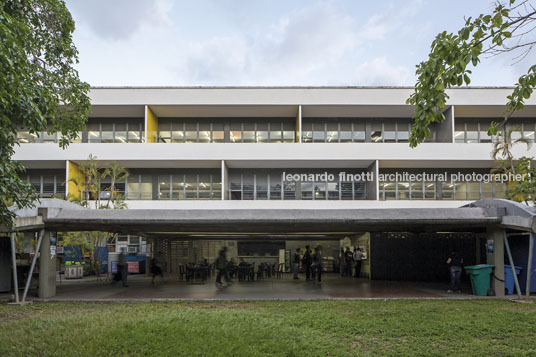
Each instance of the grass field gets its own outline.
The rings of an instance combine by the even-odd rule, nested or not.
[[[517,355],[536,356],[536,305],[494,300],[377,300],[369,301],[205,302],[141,303],[59,303],[37,304],[21,307],[0,305],[0,355],[91,356],[155,355],[186,356],[256,356],[267,355],[280,356],[413,355],[513,356]]]

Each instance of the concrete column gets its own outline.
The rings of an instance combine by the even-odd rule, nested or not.
[[[454,112],[454,106],[449,106],[443,113],[445,117],[444,122],[440,123],[436,126],[436,142],[450,143],[454,142],[454,119],[455,121]]]
[[[379,200],[379,176],[378,178],[379,170],[379,162],[380,161],[376,160],[367,168],[367,172],[371,172],[373,175],[373,179],[375,180],[366,182],[367,194],[367,199],[370,200]]]
[[[41,298],[45,298],[54,297],[56,294],[56,253],[52,258],[51,251],[51,234],[47,231],[44,236],[41,245],[39,261],[39,281],[38,296]]]
[[[492,276],[491,279],[492,284],[491,285],[494,290],[497,297],[504,297],[505,293],[504,291],[505,287],[504,280],[504,239],[503,230],[498,228],[492,227],[488,227],[487,232],[487,240],[493,240],[493,253],[487,253],[487,263],[495,265],[494,273],[498,280]]]
[[[224,160],[222,160],[221,163],[221,188],[222,190],[221,195],[221,199],[224,200],[228,200],[230,199],[229,194],[229,190],[230,184],[229,179],[228,168]]]

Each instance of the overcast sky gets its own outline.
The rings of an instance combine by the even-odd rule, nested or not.
[[[155,86],[238,85],[261,86],[317,85],[386,86],[413,85],[415,81],[415,65],[427,57],[429,47],[438,31],[456,31],[464,22],[464,16],[475,16],[492,8],[492,0],[404,0],[382,1],[334,0],[199,0],[191,1],[155,0],[68,0],[67,4],[76,22],[75,43],[80,53],[79,76],[93,86]],[[512,67],[510,57],[486,59],[474,72],[472,85],[513,85],[517,79],[535,60],[534,52],[526,61]]]

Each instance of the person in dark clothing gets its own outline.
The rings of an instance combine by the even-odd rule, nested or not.
[[[344,251],[344,248],[341,248],[339,258],[339,269],[340,277],[344,277],[346,273],[346,259]]]
[[[295,254],[294,252],[293,260],[293,264],[294,272],[293,279],[299,279],[298,275],[300,267],[301,258],[300,253],[300,248],[297,248]]]
[[[123,287],[128,287],[127,281],[128,273],[128,265],[126,261],[126,257],[125,257],[124,253],[120,253],[119,258],[118,268],[118,272],[120,273],[122,284]]]
[[[152,279],[151,284],[155,285],[155,280],[156,276],[159,276],[163,278],[163,273],[161,268],[157,263],[157,261],[155,257],[154,256],[151,260],[150,265],[150,271],[152,275]]]
[[[313,261],[316,272],[317,280],[320,284],[322,281],[321,282],[322,271],[322,257],[321,252],[319,247],[315,247],[313,257]]]
[[[308,244],[306,247],[306,250],[302,259],[302,264],[305,266],[306,280],[309,281],[311,280],[311,270],[312,260],[310,247]]]
[[[218,271],[218,273],[216,279],[216,286],[218,287],[222,287],[223,285],[221,280],[222,276],[224,277],[227,284],[227,285],[231,285],[232,284],[229,278],[227,271],[228,262],[226,256],[227,247],[223,247],[220,251],[218,257],[215,262],[215,267]]]
[[[457,251],[453,251],[447,260],[447,264],[449,265],[450,277],[450,288],[447,292],[455,292],[453,291],[461,292],[461,281],[460,281],[462,269],[463,259]]]
[[[355,273],[354,277],[359,279],[360,275],[361,267],[363,255],[360,248],[355,248],[354,252],[353,257],[355,264]]]
[[[345,254],[346,271],[345,276],[352,276],[352,264],[353,256],[352,252],[349,247],[346,247]]]

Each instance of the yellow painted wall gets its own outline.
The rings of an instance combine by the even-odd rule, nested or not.
[[[296,125],[295,142],[299,143],[300,141],[301,143],[301,106],[298,106],[298,111],[296,119]]]
[[[158,131],[158,119],[154,113],[152,111],[149,106],[146,106],[146,129],[145,127],[146,135],[146,142],[150,143],[154,143],[157,142],[156,139]]]
[[[68,160],[68,176],[67,189],[68,197],[76,198],[77,199],[81,199],[81,191],[83,188],[85,183],[85,179],[81,170],[78,165]],[[71,179],[77,179],[78,185],[74,182],[71,181]]]

